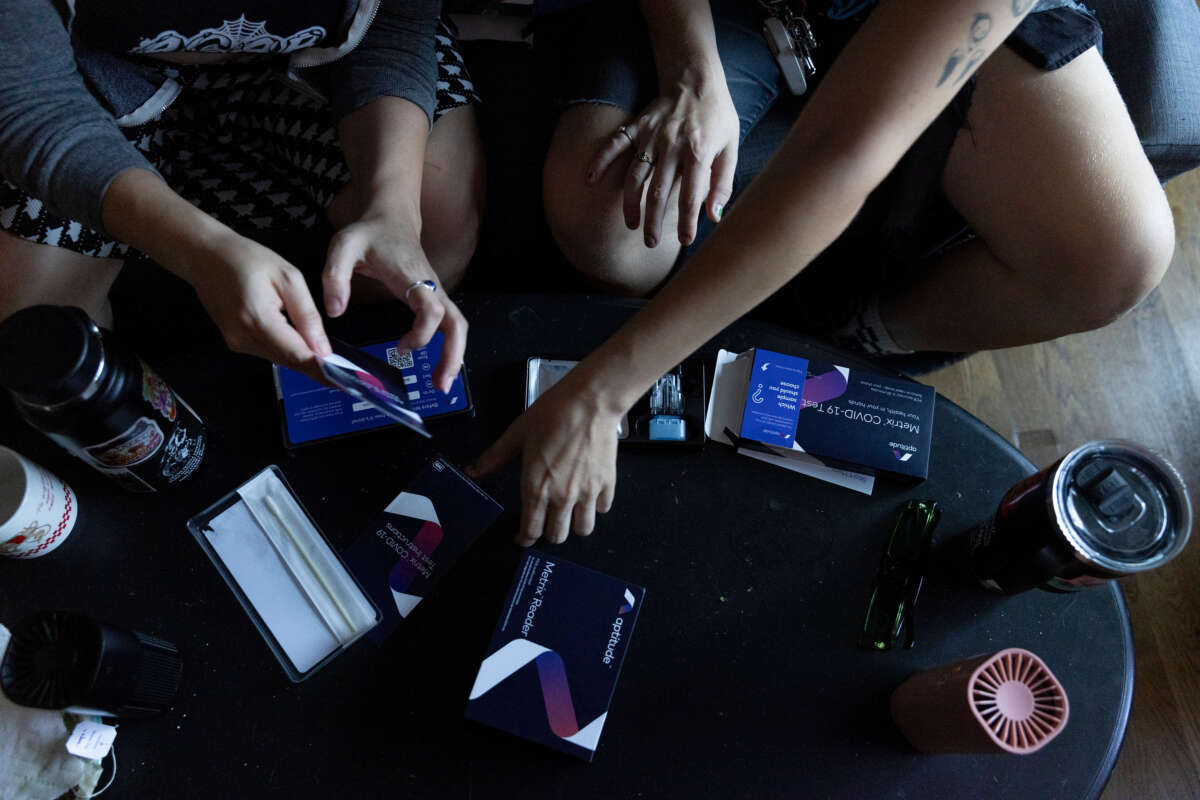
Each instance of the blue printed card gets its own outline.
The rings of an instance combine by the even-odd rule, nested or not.
[[[808,366],[808,359],[761,349],[756,349],[739,433],[740,437],[787,449],[792,448]]]
[[[296,446],[353,433],[401,424],[362,398],[322,384],[297,371],[277,366],[275,370],[277,391],[281,403],[286,444]],[[406,408],[424,419],[465,411],[470,408],[470,396],[464,380],[465,368],[455,379],[449,393],[443,394],[432,385],[432,374],[441,356],[443,335],[438,331],[427,346],[413,351],[397,350],[394,340],[357,348],[398,370],[402,379],[403,402]]]

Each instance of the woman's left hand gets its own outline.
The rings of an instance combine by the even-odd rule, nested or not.
[[[679,82],[649,104],[635,119],[613,133],[598,150],[588,168],[587,180],[596,184],[627,150],[632,154],[624,186],[624,216],[630,230],[642,225],[646,247],[658,245],[666,210],[673,188],[679,187],[678,239],[684,247],[694,241],[702,205],[714,222],[719,221],[725,204],[732,193],[740,134],[739,119],[722,76],[719,80],[704,82]],[[643,197],[645,202],[644,221],[642,217]]]
[[[400,349],[414,349],[427,345],[435,332],[441,330],[444,336],[441,357],[433,375],[434,386],[447,393],[461,368],[466,342],[468,326],[464,316],[448,296],[421,248],[419,231],[412,226],[393,218],[368,216],[342,227],[331,239],[323,280],[326,309],[330,316],[338,316],[345,310],[350,296],[352,275],[357,272],[381,282],[398,298],[409,306],[415,317],[412,329],[396,343]],[[438,287],[433,290],[419,283],[430,280]]]

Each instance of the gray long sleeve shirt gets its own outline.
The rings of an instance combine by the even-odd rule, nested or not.
[[[196,18],[196,7],[237,6],[242,18],[216,11],[216,26],[195,31],[162,28],[128,41],[129,49],[119,53],[120,41],[103,41],[114,26],[91,23],[96,19],[146,19],[148,5],[129,0],[76,0],[70,11],[49,0],[5,0],[0,5],[0,175],[42,203],[53,213],[102,231],[101,204],[105,193],[119,172],[130,167],[154,169],[119,129],[155,119],[178,94],[180,88],[153,68],[125,56],[127,52],[152,53],[166,49],[273,54],[289,72],[324,90],[336,120],[382,96],[402,97],[418,104],[432,121],[436,95],[436,54],[434,38],[441,0],[329,0],[321,25],[300,26],[287,37],[267,32],[250,20],[267,19],[276,3],[265,0],[210,4],[164,3],[154,12],[165,20],[176,7],[180,17]]]

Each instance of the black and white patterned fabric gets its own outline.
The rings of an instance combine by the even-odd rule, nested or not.
[[[435,114],[435,120],[450,109],[469,104],[477,104],[479,100],[470,77],[463,57],[456,46],[454,35],[445,22],[440,22],[438,31],[435,35],[438,70],[436,86],[437,104]]]
[[[122,131],[180,196],[238,231],[252,236],[256,230],[275,230],[298,226],[311,229],[349,175],[327,104],[283,80],[269,65],[249,63],[204,66],[162,65],[163,72],[185,88],[157,120]],[[129,257],[137,254],[128,245],[74,221],[52,215],[38,198],[27,195],[9,182],[0,179],[0,229],[24,239],[97,257]],[[453,109],[479,100],[450,30],[443,24],[437,36],[438,73],[436,119]]]

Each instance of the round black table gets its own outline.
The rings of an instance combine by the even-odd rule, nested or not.
[[[282,446],[269,369],[261,361],[229,354],[211,337],[182,349],[145,338],[143,352],[163,375],[211,425],[209,452],[198,476],[168,494],[125,495],[15,419],[7,399],[0,408],[0,440],[62,475],[80,495],[81,523],[62,547],[40,560],[0,562],[0,622],[49,606],[73,609],[175,641],[185,657],[184,683],[172,708],[159,718],[121,723],[114,797],[693,798],[722,797],[1097,797],[1108,779],[1124,733],[1133,690],[1132,645],[1127,611],[1116,585],[1066,596],[1036,591],[1004,598],[944,581],[928,583],[919,604],[916,649],[871,653],[855,649],[855,639],[892,512],[907,497],[934,498],[942,504],[941,540],[991,513],[1002,492],[1034,467],[1002,438],[948,400],[938,398],[929,480],[907,487],[881,480],[870,498],[749,459],[713,442],[700,451],[622,449],[616,503],[592,536],[549,548],[559,556],[648,587],[647,596],[594,762],[590,765],[463,719],[466,698],[517,561],[518,470],[515,464],[483,485],[507,508],[504,515],[384,647],[363,639],[304,683],[291,684],[230,592],[185,528],[185,521],[269,463],[279,464],[335,548],[350,544],[436,449],[465,465],[499,434],[521,407],[527,356],[582,357],[636,310],[637,303],[582,297],[465,297],[463,307],[472,324],[467,363],[478,414],[434,423],[431,444],[398,430],[288,452]],[[1035,755],[922,755],[911,749],[889,721],[888,695],[905,677],[926,667],[1012,646],[1037,652],[1062,681],[1071,702],[1070,722],[1059,737]],[[705,349],[763,347],[860,363],[778,329],[744,320],[717,336]],[[404,318],[386,307],[358,311],[332,329],[357,341],[377,341],[402,332]]]

